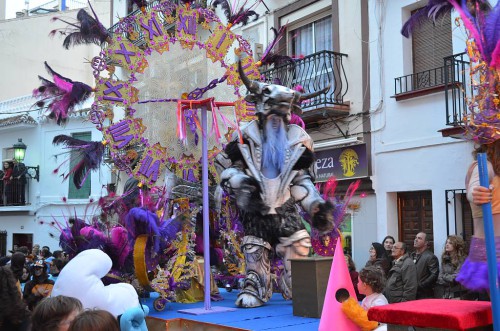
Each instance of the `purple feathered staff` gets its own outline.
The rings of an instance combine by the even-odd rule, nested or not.
[[[73,174],[73,182],[79,190],[83,185],[90,172],[99,168],[102,162],[105,149],[105,145],[101,142],[87,141],[76,139],[70,136],[62,135],[58,135],[53,140],[53,144],[56,145],[63,144],[72,152],[76,153],[75,158],[77,162],[68,172],[62,175],[64,181],[68,178],[70,174]],[[62,165],[69,160],[65,160],[53,173],[57,173]]]
[[[52,22],[58,20],[68,24],[68,27],[61,29],[55,29],[51,31],[49,35],[53,36],[58,32],[62,35],[66,36],[63,42],[63,47],[67,49],[71,46],[86,44],[95,44],[99,46],[111,36],[108,31],[100,22],[92,6],[88,3],[94,17],[90,15],[82,8],[77,14],[77,22],[72,23],[57,17],[52,18]]]
[[[38,76],[42,83],[42,85],[33,91],[33,97],[42,99],[35,104],[35,105],[41,108],[46,106],[49,112],[48,117],[52,119],[55,119],[58,125],[62,124],[66,122],[69,114],[74,108],[77,105],[82,103],[88,99],[93,91],[92,87],[80,82],[75,82],[57,73],[44,61],[48,73],[52,76],[53,82],[50,81],[40,76]]]
[[[340,228],[344,220],[345,213],[351,199],[359,187],[360,183],[360,179],[350,184],[343,199],[335,196],[335,192],[338,182],[334,176],[328,180],[323,188],[323,199],[331,203],[335,207],[332,209],[333,229],[327,233],[321,233],[314,228],[311,229],[311,241],[314,251],[318,254],[324,256],[332,256],[336,245],[337,239],[340,233]]]

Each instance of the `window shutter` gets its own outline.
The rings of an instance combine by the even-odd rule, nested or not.
[[[88,199],[91,193],[91,174],[87,177],[81,189],[77,189],[73,182],[73,174],[70,174],[68,181],[69,181],[68,196],[69,199]],[[84,132],[82,133],[73,133],[72,136],[73,138],[86,141],[91,141],[91,132]],[[78,156],[77,152],[71,152],[70,157],[70,170],[81,160]]]
[[[417,73],[444,66],[444,57],[451,56],[453,52],[452,45],[451,13],[448,13],[437,19],[435,23],[430,19],[424,19],[419,27],[416,28],[412,35],[413,65],[413,73]]]

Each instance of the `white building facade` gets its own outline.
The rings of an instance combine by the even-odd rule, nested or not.
[[[392,235],[398,240],[406,242],[411,249],[415,234],[421,231],[428,233],[435,255],[440,256],[448,235],[459,234],[469,241],[471,220],[466,214],[467,207],[463,194],[465,174],[472,159],[473,144],[466,140],[453,138],[449,136],[460,137],[461,114],[464,104],[463,92],[467,91],[468,69],[468,58],[465,54],[465,35],[463,29],[456,26],[454,13],[438,19],[434,25],[430,20],[417,28],[409,39],[401,36],[400,29],[413,11],[426,5],[427,1],[409,1],[369,1],[370,31],[371,124],[373,173],[372,179],[376,195],[377,236],[380,241],[386,233]]]

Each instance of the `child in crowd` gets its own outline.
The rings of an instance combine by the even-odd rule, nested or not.
[[[71,297],[61,295],[61,296],[52,297],[43,299],[36,307],[33,312],[32,319],[32,331],[67,331],[71,323],[75,318],[79,314],[83,311],[82,303],[78,299]]]
[[[118,320],[110,313],[104,310],[86,310],[80,314],[74,319],[69,328],[69,331],[120,331]]]
[[[381,331],[387,330],[387,325],[381,325],[375,321],[370,321],[367,316],[367,312],[371,307],[385,305],[389,303],[382,293],[384,289],[386,280],[384,273],[378,266],[369,266],[362,269],[359,273],[358,289],[361,294],[365,294],[366,296],[361,303],[361,307],[354,298],[350,298],[342,303],[342,310],[346,315],[350,319],[364,331],[372,330]]]

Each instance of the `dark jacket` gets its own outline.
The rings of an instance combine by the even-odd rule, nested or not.
[[[389,272],[389,274],[384,292],[384,294],[390,303],[402,302],[414,300],[416,299],[417,287],[418,285],[416,267],[407,253],[397,261],[395,260],[393,265]]]
[[[27,182],[26,178],[27,170],[26,165],[25,167],[24,163],[18,163],[14,165],[12,176],[16,179],[18,178],[19,182],[23,184],[26,184]]]
[[[51,291],[52,286],[56,283],[52,280],[48,279],[48,275],[44,272],[40,277],[33,276],[32,280],[28,281],[25,285],[23,293],[23,297],[30,310],[33,310],[35,307],[44,297],[38,294],[36,290],[38,286],[49,285],[50,291]]]
[[[372,266],[378,267],[384,272],[384,276],[387,277],[390,269],[392,268],[388,259],[384,257],[385,258],[377,258],[376,260],[372,261],[373,260],[368,260],[365,266],[365,267]]]
[[[434,298],[434,287],[439,275],[439,264],[438,259],[430,250],[425,250],[422,254],[418,255],[413,251],[411,258],[415,261],[415,265],[417,270],[418,287],[417,294],[417,299],[428,298]]]
[[[375,250],[376,254],[376,259],[372,261],[373,260],[368,260],[365,266],[365,267],[372,266],[376,266],[380,267],[383,271],[385,276],[387,277],[390,269],[391,268],[391,264],[387,256],[385,249],[382,244],[373,241],[372,246]]]
[[[455,280],[460,268],[464,261],[464,259],[460,260],[457,266],[453,264],[449,256],[445,255],[442,259],[441,268],[436,285],[434,290],[436,298],[445,298],[449,299],[453,298],[457,298],[466,292],[464,288],[458,283]]]

